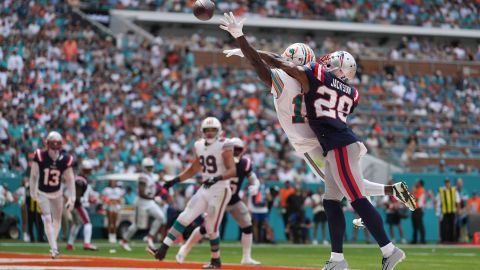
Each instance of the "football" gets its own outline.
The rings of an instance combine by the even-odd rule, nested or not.
[[[193,12],[196,18],[200,19],[198,20],[206,21],[212,18],[214,13],[215,7],[215,5],[213,1],[209,0],[196,0],[193,8]]]

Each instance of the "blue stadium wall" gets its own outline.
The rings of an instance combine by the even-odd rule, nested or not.
[[[395,174],[394,177],[397,181],[401,180],[406,181],[410,188],[419,179],[423,179],[425,183],[425,190],[433,190],[436,194],[440,186],[442,186],[445,178],[449,178],[454,183],[456,179],[462,178],[464,182],[464,190],[469,194],[473,191],[480,191],[480,176],[476,175],[446,174],[426,174],[408,173],[406,174]],[[435,209],[425,209],[424,219],[426,231],[426,240],[430,242],[437,242],[439,239],[439,224],[438,219],[435,214]],[[273,228],[276,241],[286,241],[283,224],[279,208],[273,208],[271,212],[269,221]],[[226,231],[224,236],[226,240],[239,240],[239,228],[231,217],[227,215]],[[102,227],[103,221],[103,215],[92,214],[91,217],[94,228],[94,238],[99,238],[103,237],[104,231]],[[16,177],[1,177],[0,183],[8,183],[9,189],[14,190],[20,185],[20,178]],[[410,217],[406,219],[402,219],[402,224],[404,228],[404,235],[407,241],[410,241],[412,237],[412,225]],[[10,204],[3,209],[7,214],[15,216],[20,220],[20,207],[16,204]],[[353,217],[352,212],[345,212],[347,223],[349,225]],[[352,235],[353,226],[347,226],[347,239],[350,240]],[[364,233],[359,231],[357,241],[364,241]],[[307,208],[307,215],[312,219],[312,210]],[[315,191],[317,185],[312,184],[307,186]],[[385,214],[383,209],[379,210],[385,222]],[[395,230],[397,240],[399,241],[398,230]],[[320,228],[317,236],[321,236]],[[18,224],[19,230],[21,230],[20,224]],[[370,235],[370,241],[374,240]],[[268,183],[271,185],[277,184],[275,183]],[[384,227],[388,230],[387,225]]]

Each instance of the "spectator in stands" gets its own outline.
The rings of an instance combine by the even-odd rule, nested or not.
[[[280,207],[285,228],[288,222],[288,214],[289,214],[287,210],[287,200],[290,196],[291,195],[295,193],[295,188],[292,186],[290,181],[286,181],[284,184],[284,187],[280,188],[279,195],[280,203],[279,205]],[[286,236],[288,240],[289,238],[289,234],[286,230],[285,233]]]
[[[457,211],[459,207],[460,201],[460,196],[457,191],[456,188],[451,186],[450,180],[447,177],[444,182],[446,184],[442,187],[440,187],[439,192],[436,197],[436,211],[440,221],[441,241],[443,243],[454,243],[456,238],[455,233],[455,223]]]
[[[440,136],[440,132],[438,130],[434,130],[436,131],[433,131],[432,135],[428,140],[428,146],[433,147],[438,147],[446,145],[446,141]]]
[[[418,244],[417,239],[418,241],[417,235],[420,234],[420,244],[426,244],[425,235],[425,228],[423,219],[424,213],[423,209],[425,208],[426,200],[426,193],[424,187],[424,183],[422,179],[418,180],[413,188],[412,193],[416,199],[416,208],[411,215],[413,231],[413,235],[412,239],[411,244]]]

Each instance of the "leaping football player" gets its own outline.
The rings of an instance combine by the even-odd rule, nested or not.
[[[278,55],[270,53],[263,53],[262,57],[248,42],[244,36],[242,31],[244,19],[238,22],[232,13],[225,15],[220,28],[230,33],[238,42],[242,52],[255,69],[261,80],[274,90],[275,102],[278,113],[279,101],[285,89],[296,88],[299,94],[288,100],[293,105],[296,118],[290,118],[290,121],[308,122],[305,126],[310,126],[309,137],[312,141],[317,140],[317,147],[303,153],[314,172],[320,174],[320,169],[315,165],[322,155],[326,157],[326,168],[324,179],[326,186],[324,205],[329,223],[332,251],[331,258],[323,269],[348,269],[348,265],[343,255],[343,239],[345,232],[345,221],[340,202],[344,196],[351,201],[352,206],[364,221],[366,226],[377,241],[383,254],[382,266],[384,270],[392,269],[405,258],[405,253],[393,245],[386,235],[380,215],[365,197],[368,193],[359,163],[361,157],[366,153],[366,149],[346,124],[346,119],[358,103],[359,99],[359,92],[347,83],[354,78],[356,70],[356,64],[353,56],[346,52],[336,52],[328,56],[325,63],[308,62],[305,66],[298,66]],[[404,184],[399,184],[401,188],[406,190],[397,190],[403,201],[410,205],[409,209],[414,209],[413,197],[408,193]],[[306,120],[301,113],[301,104],[305,102]],[[383,187],[374,185],[377,191],[384,191]]]

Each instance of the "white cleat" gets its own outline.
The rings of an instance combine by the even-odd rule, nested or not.
[[[353,219],[352,224],[353,222],[354,227],[358,229],[363,229],[365,226],[361,218],[357,218],[359,219]]]
[[[241,262],[242,265],[261,265],[261,262],[254,260],[250,258],[251,259],[242,259]]]
[[[127,251],[132,251],[131,247],[128,244],[128,242],[122,239],[122,240],[119,241],[119,243],[122,248]]]
[[[396,198],[407,206],[410,210],[410,211],[414,211],[416,208],[416,201],[414,196],[408,191],[408,187],[405,182],[398,182],[393,185],[393,194],[395,198]]]
[[[403,261],[406,257],[405,253],[400,249],[396,247],[395,248],[393,252],[390,256],[386,258],[382,258],[382,270],[390,270],[394,269],[397,264]]]
[[[51,258],[54,259],[58,258],[60,254],[58,250],[59,249],[53,249],[55,250],[51,250]]]

